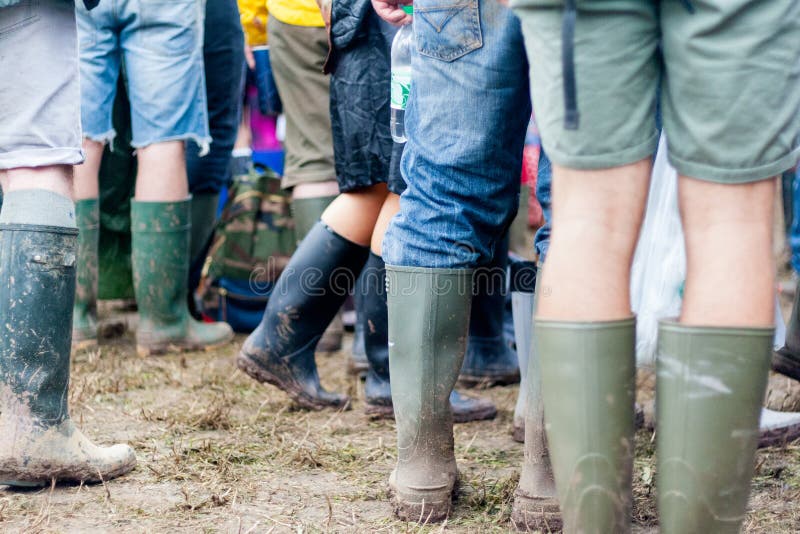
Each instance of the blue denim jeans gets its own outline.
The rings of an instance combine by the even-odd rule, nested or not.
[[[537,230],[534,239],[534,247],[540,263],[544,261],[549,245],[551,229],[551,198],[552,166],[550,161],[543,149],[541,149],[537,175],[537,185],[536,192],[537,198],[542,208],[545,224]]]
[[[452,0],[414,0],[414,19],[417,53],[412,60],[413,79],[405,123],[408,140],[402,157],[401,170],[408,187],[401,196],[401,211],[392,221],[383,243],[383,257],[388,265],[434,268],[470,268],[490,263],[496,242],[502,239],[517,209],[524,138],[531,112],[526,56],[519,22],[509,9],[492,0],[469,0],[454,7]]]
[[[245,67],[243,34],[236,0],[206,0],[205,25],[203,51],[209,126],[212,140],[208,154],[201,158],[199,145],[191,141],[187,147],[187,173],[191,193],[211,192],[216,193],[228,186],[231,174],[231,154],[237,135],[241,109]]]
[[[790,247],[791,255],[790,261],[792,268],[796,273],[800,273],[800,166],[795,172],[794,180],[792,180],[792,204],[791,225],[789,230],[788,241]]]

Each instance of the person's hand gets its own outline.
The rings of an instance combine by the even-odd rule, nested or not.
[[[245,43],[244,49],[244,53],[247,66],[251,70],[255,70],[255,60],[251,46]]]
[[[316,0],[318,5],[320,9],[321,14],[326,27],[330,28],[330,21],[332,5],[332,0]]]
[[[412,0],[371,0],[373,7],[378,15],[384,20],[392,25],[399,26],[410,24],[413,19],[411,15],[407,14],[402,9],[403,5],[412,5]]]

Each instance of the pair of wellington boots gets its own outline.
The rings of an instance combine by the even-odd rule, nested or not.
[[[769,367],[773,328],[733,328],[689,326],[670,321],[660,323],[657,357],[657,479],[660,532],[670,533],[738,532],[745,516],[758,438],[759,417]],[[568,533],[623,533],[631,531],[631,478],[634,449],[635,319],[586,323],[534,320],[534,352],[540,361],[547,436],[563,519],[563,530]]]
[[[24,224],[0,224],[0,312],[4,325],[0,332],[0,485],[41,486],[56,482],[100,482],[124,474],[136,466],[134,451],[126,445],[97,447],[78,430],[70,418],[67,405],[70,365],[72,314],[75,286],[77,230],[66,228]]]
[[[132,262],[135,292],[139,316],[139,320],[136,334],[137,352],[144,356],[184,350],[195,350],[218,347],[230,341],[234,334],[226,323],[205,323],[197,321],[190,315],[187,305],[190,254],[191,200],[175,202],[143,202],[132,200],[131,206]],[[79,246],[76,297],[73,318],[73,337],[75,346],[84,346],[97,342],[96,306],[97,302],[97,251],[99,231],[98,200],[83,200],[76,203],[76,218],[79,229]]]

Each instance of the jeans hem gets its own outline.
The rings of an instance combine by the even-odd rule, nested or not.
[[[133,141],[130,143],[133,148],[143,148],[154,144],[173,141],[183,141],[192,140],[200,147],[200,151],[197,157],[204,157],[210,150],[210,146],[212,139],[209,135],[203,136],[192,133],[184,134],[154,139],[143,142]]]

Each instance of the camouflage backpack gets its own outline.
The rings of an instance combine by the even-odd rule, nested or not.
[[[265,167],[256,164],[247,174],[235,176],[206,259],[197,293],[203,313],[213,319],[227,322],[238,332],[250,332],[258,325],[275,282],[287,264],[295,249],[294,224],[290,215],[290,199],[281,189],[279,176]]]

